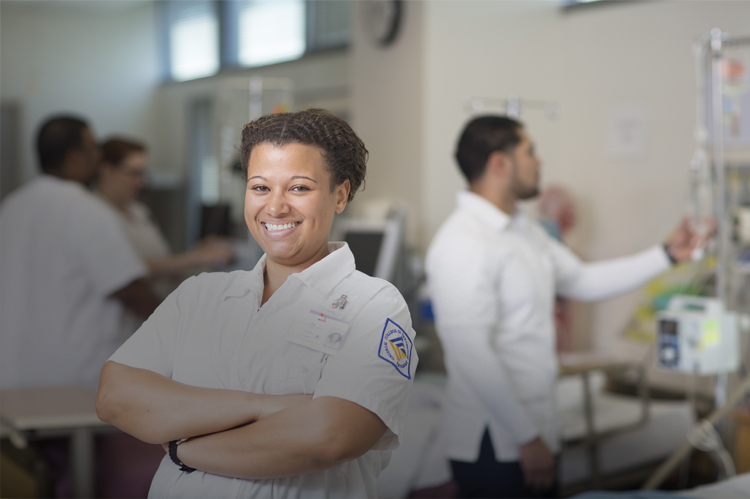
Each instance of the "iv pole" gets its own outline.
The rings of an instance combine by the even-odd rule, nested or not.
[[[717,236],[718,240],[716,274],[716,297],[729,309],[729,298],[727,278],[729,251],[729,227],[727,209],[726,166],[724,156],[724,142],[722,76],[722,48],[723,38],[727,37],[719,28],[713,28],[710,33],[710,64],[711,78],[710,93],[711,117],[710,138],[712,162],[717,186],[714,203],[715,217],[717,224]],[[720,407],[726,403],[728,386],[728,373],[719,373],[715,390],[715,406]]]
[[[714,195],[714,215],[717,225],[716,297],[729,309],[730,294],[728,289],[729,273],[732,266],[730,250],[730,229],[726,166],[724,154],[724,121],[723,98],[723,56],[722,49],[727,46],[750,45],[750,37],[740,38],[730,38],[728,34],[715,27],[709,34],[696,41],[696,57],[703,58],[704,74],[709,73],[710,85],[703,89],[705,98],[699,105],[698,114],[699,118],[696,139],[704,146],[704,139],[710,148],[710,154],[716,187]],[[750,374],[740,381],[739,385],[728,398],[728,373],[718,374],[715,392],[715,408],[703,424],[714,426],[724,418],[728,413],[750,390]],[[678,450],[653,473],[643,486],[643,490],[657,488],[672,471],[692,449],[694,444],[687,440]]]

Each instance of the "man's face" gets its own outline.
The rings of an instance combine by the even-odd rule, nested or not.
[[[512,167],[510,182],[510,188],[512,192],[518,200],[524,200],[536,197],[539,193],[541,163],[540,159],[536,156],[534,145],[526,133],[524,129],[519,129],[519,134],[521,138],[519,145],[515,148],[510,156]]]

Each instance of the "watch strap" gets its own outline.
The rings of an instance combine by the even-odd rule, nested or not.
[[[188,473],[195,471],[195,469],[188,466],[181,462],[177,456],[177,448],[179,444],[187,440],[188,439],[183,439],[179,440],[174,440],[169,442],[168,447],[168,453],[171,460],[178,466],[181,471]]]
[[[672,266],[677,265],[678,261],[672,254],[669,248],[669,244],[664,242],[663,247],[664,251],[670,262]]]

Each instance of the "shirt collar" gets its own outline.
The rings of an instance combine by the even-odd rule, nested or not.
[[[237,278],[233,280],[223,295],[223,299],[234,297],[242,297],[252,291],[259,295],[262,294],[264,283],[264,275],[266,256],[264,253],[252,271],[239,272]]]
[[[328,247],[329,253],[326,257],[299,273],[292,274],[290,278],[294,277],[300,280],[310,287],[315,289],[324,295],[328,295],[337,284],[356,269],[354,257],[347,244],[343,242],[329,243]],[[266,263],[266,255],[264,254],[251,272],[244,272],[236,279],[232,283],[224,293],[222,298],[241,297],[252,291],[260,295],[263,291],[264,281],[263,277]]]
[[[90,192],[88,188],[81,183],[77,181],[72,180],[59,177],[58,176],[46,173],[42,173],[36,178],[43,182],[54,184],[63,185],[69,185],[74,187],[82,191]]]
[[[471,212],[478,217],[491,228],[499,232],[504,230],[515,220],[523,217],[521,210],[517,209],[513,216],[508,215],[482,196],[470,191],[461,191],[457,193],[457,206],[461,209]]]
[[[301,272],[290,276],[298,278],[310,287],[315,289],[325,296],[326,296],[347,276],[356,270],[354,257],[346,242],[334,242],[328,244],[329,255]]]

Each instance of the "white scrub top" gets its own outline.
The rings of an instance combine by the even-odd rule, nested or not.
[[[149,209],[143,204],[135,200],[128,203],[126,210],[128,215],[120,214],[123,223],[123,227],[126,235],[133,245],[135,250],[140,257],[145,260],[170,256],[170,248],[159,228],[153,220],[153,217]]]
[[[668,268],[670,263],[662,247],[658,246],[629,257],[588,264],[581,262],[571,251],[548,235],[541,225],[518,211],[511,217],[482,197],[471,192],[459,192],[456,209],[439,230],[428,251],[426,269],[438,334],[443,345],[448,378],[443,427],[448,457],[457,461],[476,462],[485,428],[489,428],[497,461],[518,461],[520,446],[540,436],[553,453],[560,452],[555,393],[557,367],[553,310],[556,294],[582,301],[603,299],[635,288]]]
[[[125,234],[139,257],[145,262],[151,259],[162,258],[170,255],[170,249],[168,244],[154,220],[151,211],[143,203],[133,200],[126,207],[127,215],[115,210],[120,220]],[[160,299],[166,298],[179,284],[185,278],[161,277],[148,276],[147,282],[151,291]],[[130,337],[143,323],[144,318],[126,310],[122,322],[122,337],[123,341]]]
[[[398,446],[398,437],[404,429],[408,399],[418,359],[409,311],[399,292],[389,283],[356,271],[353,255],[345,243],[329,243],[330,255],[303,271],[292,275],[261,308],[265,255],[252,271],[205,274],[186,280],[111,358],[115,362],[149,370],[193,386],[242,390],[262,394],[313,394],[313,398],[329,395],[352,401],[377,414],[389,429],[374,448],[360,457],[325,471],[275,479],[253,480],[234,479],[196,471],[186,475],[166,455],[154,478],[149,497],[377,497],[376,478],[389,461],[390,451]]]
[[[96,389],[103,364],[121,344],[120,328],[124,306],[109,295],[146,274],[147,270],[123,233],[118,218],[110,207],[78,183],[47,175],[42,175],[8,197],[0,209],[0,384],[4,387],[81,384]]]

